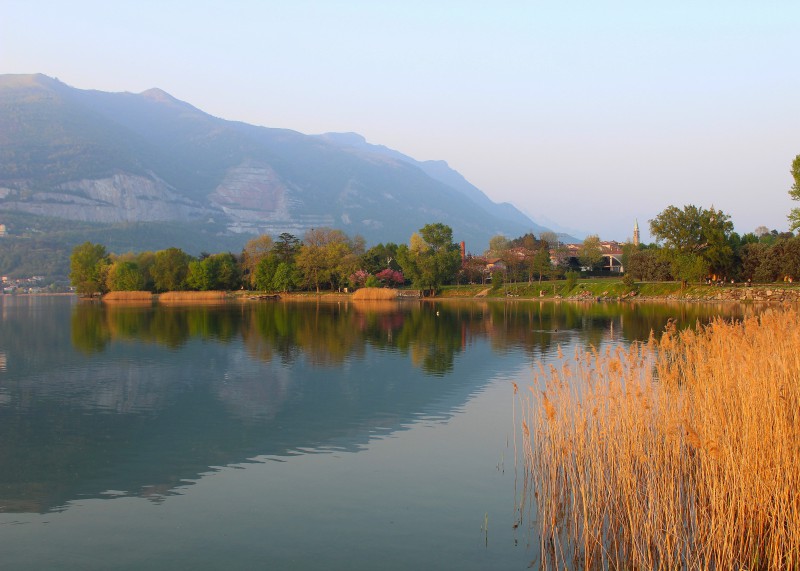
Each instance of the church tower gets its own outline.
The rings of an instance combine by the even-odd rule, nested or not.
[[[633,233],[633,245],[637,247],[639,246],[640,242],[640,232],[638,223],[638,219],[637,219],[634,226]]]

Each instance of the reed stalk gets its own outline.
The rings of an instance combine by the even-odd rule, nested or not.
[[[714,321],[707,326],[676,332],[671,323],[661,339],[603,351],[579,351],[560,366],[540,366],[526,395],[520,390],[522,446],[526,469],[521,512],[532,496],[544,568],[628,569],[800,569],[800,317],[795,310],[769,311],[741,322]]]

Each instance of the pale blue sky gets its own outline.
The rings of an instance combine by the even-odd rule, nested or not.
[[[621,241],[631,236],[635,217],[646,232],[648,220],[669,204],[713,206],[730,214],[740,234],[761,225],[786,230],[791,161],[800,149],[800,2],[792,1],[523,1],[358,1],[314,0],[227,2],[140,0],[133,2],[0,0],[0,73],[45,73],[77,88],[137,92],[156,86],[218,117],[303,132],[352,131],[421,160],[444,159],[494,200],[511,202],[540,222],[554,221],[567,228]]]

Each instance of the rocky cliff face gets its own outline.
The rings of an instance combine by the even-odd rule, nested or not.
[[[213,215],[211,210],[179,194],[156,176],[148,177],[120,173],[106,178],[77,180],[60,184],[47,191],[34,191],[24,188],[0,188],[0,197],[3,209],[24,212],[38,215],[79,221],[109,223],[140,221],[148,222],[182,219],[200,219]]]

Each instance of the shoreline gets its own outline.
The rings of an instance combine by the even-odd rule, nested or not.
[[[502,291],[486,292],[484,287],[479,293],[469,286],[450,286],[438,295],[431,297],[386,299],[382,301],[406,302],[411,301],[444,301],[539,302],[628,303],[659,303],[670,302],[693,303],[755,303],[788,304],[800,303],[800,286],[779,284],[746,286],[742,285],[724,286],[693,285],[680,290],[679,284],[667,284],[666,290],[659,294],[633,289],[625,293],[618,292],[622,282],[611,284],[579,284],[579,291],[570,295],[529,295],[510,293],[518,284],[509,285],[509,294],[503,295]],[[229,292],[220,292],[220,296],[210,300],[207,292],[181,292],[180,299],[168,300],[159,300],[159,294],[152,294],[150,299],[118,300],[99,298],[83,298],[72,292],[1,294],[0,298],[61,297],[75,297],[81,301],[100,301],[111,304],[122,304],[136,302],[170,304],[182,303],[201,304],[214,304],[234,302],[325,302],[358,301],[351,292],[299,292],[279,293],[276,298],[260,299],[263,293],[239,290]],[[522,284],[528,290],[531,284]]]

